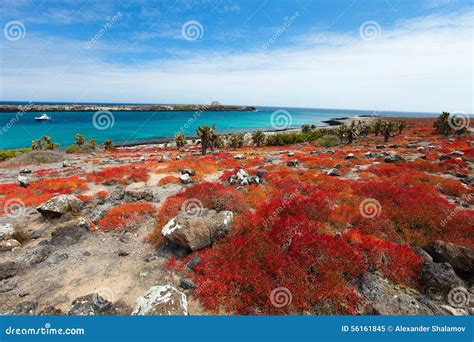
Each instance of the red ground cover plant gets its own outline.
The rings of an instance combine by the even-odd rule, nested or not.
[[[97,184],[103,184],[110,181],[115,180],[120,184],[125,184],[135,182],[145,182],[149,179],[148,171],[149,173],[149,168],[143,165],[137,166],[129,165],[120,166],[105,168],[99,171],[87,174],[88,181],[93,182]]]
[[[168,184],[180,184],[181,182],[180,178],[175,176],[165,176],[164,178],[160,179],[157,185],[160,186],[162,186]]]
[[[5,215],[4,208],[9,201],[14,200],[19,201],[26,206],[37,206],[45,202],[55,196],[62,194],[69,194],[82,191],[87,189],[87,182],[84,178],[77,176],[73,176],[71,177],[41,180],[33,182],[26,188],[21,187],[17,184],[0,184],[0,215]]]
[[[110,210],[105,217],[98,222],[98,226],[102,229],[106,230],[127,229],[133,229],[139,221],[145,218],[150,216],[155,218],[156,211],[152,204],[146,203],[124,203]]]
[[[377,270],[391,280],[411,285],[415,283],[422,260],[407,246],[401,246],[355,231],[350,234],[337,235],[324,233],[327,217],[324,213],[332,199],[332,193],[325,191],[319,191],[312,186],[302,185],[294,196],[287,194],[287,198],[275,198],[268,203],[264,203],[253,213],[249,212],[239,217],[231,234],[220,243],[211,248],[198,252],[204,262],[195,268],[196,274],[195,279],[199,286],[196,295],[207,308],[217,312],[224,311],[240,314],[272,314],[299,313],[316,308],[320,313],[333,314],[339,313],[348,314],[357,313],[363,303],[355,290],[356,278],[369,269]],[[271,296],[272,291],[282,287],[288,289],[292,297],[291,303],[283,307],[275,306]]]

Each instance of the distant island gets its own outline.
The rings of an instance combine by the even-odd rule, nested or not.
[[[0,105],[0,112],[60,112],[69,111],[80,112],[103,111],[134,111],[138,112],[145,111],[253,111],[257,108],[249,106],[222,105],[215,101],[210,105],[153,105],[116,105],[72,104],[25,104],[21,105],[5,104]]]

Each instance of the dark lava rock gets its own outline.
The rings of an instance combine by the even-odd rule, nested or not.
[[[111,314],[112,303],[102,297],[98,294],[94,293],[76,299],[72,302],[70,310],[68,311],[68,315],[79,316],[89,316],[106,315]]]
[[[18,304],[17,304],[13,313],[15,315],[35,315],[38,304],[37,301],[26,301]]]
[[[62,225],[52,232],[51,236],[52,236],[50,243],[53,245],[68,246],[73,245],[79,242],[83,236],[87,233],[87,229],[83,227],[79,224],[78,220],[74,220],[74,221],[66,223],[67,224]]]
[[[63,315],[63,314],[62,310],[53,306],[48,306],[39,312],[38,315],[43,316],[58,316]]]
[[[436,263],[426,262],[423,266],[421,274],[421,283],[425,285],[425,288],[428,293],[448,293],[452,289],[456,287],[465,286],[464,282],[457,276],[450,264],[446,263]]]
[[[193,256],[191,260],[188,262],[187,266],[189,269],[193,269],[196,266],[200,264],[201,264],[202,261],[200,256]]]
[[[180,287],[184,289],[193,289],[197,287],[197,285],[190,279],[185,278],[180,281]]]
[[[17,262],[13,261],[6,261],[4,262],[0,262],[0,280],[10,278],[16,275],[18,271],[19,266]]]
[[[434,262],[446,262],[450,264],[455,271],[461,274],[474,274],[474,251],[466,247],[449,243],[442,241],[438,240],[431,243],[425,247],[426,252],[433,257]]]

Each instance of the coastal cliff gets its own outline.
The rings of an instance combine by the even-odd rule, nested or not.
[[[73,111],[77,112],[106,111],[185,111],[253,111],[257,108],[250,106],[240,106],[215,104],[209,105],[105,105],[83,104],[44,104],[16,105],[5,104],[0,106],[0,112],[56,112]]]

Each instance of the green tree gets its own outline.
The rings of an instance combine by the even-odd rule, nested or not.
[[[252,140],[254,144],[258,147],[259,147],[265,143],[266,137],[266,136],[262,130],[258,130],[252,133]]]
[[[373,130],[375,135],[376,136],[380,135],[381,132],[382,120],[378,119],[374,122],[373,126]]]

